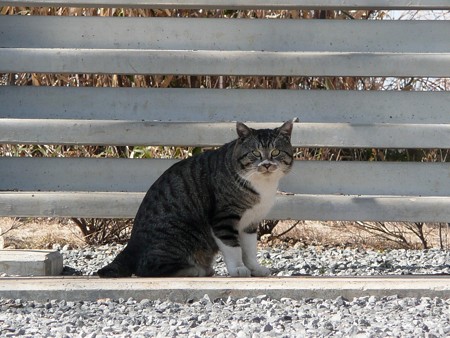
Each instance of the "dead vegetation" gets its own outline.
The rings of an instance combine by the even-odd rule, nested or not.
[[[126,243],[130,237],[133,220],[131,219],[104,219],[92,218],[88,219],[82,218],[71,218],[71,221],[81,230],[84,240],[87,244],[91,244],[95,245],[109,243]]]
[[[394,249],[422,249],[437,248],[445,250],[450,250],[450,224],[444,223],[425,223],[381,222],[327,222],[305,221],[266,221],[261,224],[259,231],[259,240],[264,245],[292,245],[332,247],[338,247],[381,250]],[[132,219],[109,220],[105,219],[64,219],[0,218],[0,237],[4,242],[4,247],[23,249],[50,249],[55,244],[62,246],[79,247],[87,245],[99,245],[113,242],[118,243],[126,243],[129,238],[132,224]]]
[[[55,243],[61,246],[67,245],[70,247],[79,247],[87,245],[80,230],[72,224],[67,219],[38,218],[14,218],[0,217],[0,248],[29,249],[51,249]]]
[[[342,247],[381,250],[392,249],[422,249],[437,248],[445,250],[450,249],[450,224],[444,223],[419,223],[397,222],[325,222],[303,221],[285,221],[277,223],[273,228],[272,231],[261,235],[261,242],[271,245],[282,243],[288,243],[292,245],[299,243],[305,246],[312,245],[330,247]]]

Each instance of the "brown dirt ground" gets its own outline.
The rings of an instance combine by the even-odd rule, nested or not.
[[[315,245],[328,247],[370,248],[380,250],[396,248],[423,248],[419,238],[406,229],[402,223],[385,223],[387,228],[397,235],[403,234],[406,242],[378,233],[368,232],[366,227],[360,222],[345,222],[283,221],[278,223],[271,234],[262,235],[261,241],[263,245],[292,245],[298,243],[305,245]],[[78,247],[86,245],[80,230],[70,219],[39,218],[12,218],[0,217],[0,241],[0,248],[2,248],[2,239],[6,248],[52,248],[53,244],[58,244],[62,246],[67,244],[72,247]],[[424,233],[429,247],[443,248],[450,249],[450,231],[447,225],[441,227],[441,235],[439,235],[439,224],[432,223],[424,225]],[[367,223],[373,225],[376,223]]]

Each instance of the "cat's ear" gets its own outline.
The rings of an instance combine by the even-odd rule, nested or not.
[[[298,118],[294,118],[294,119],[287,121],[280,127],[278,129],[280,134],[284,135],[290,138],[292,133],[293,125],[294,122],[298,122],[299,120]]]
[[[238,122],[236,124],[236,130],[239,137],[240,138],[245,138],[249,136],[252,132],[251,128],[247,127],[244,123]]]

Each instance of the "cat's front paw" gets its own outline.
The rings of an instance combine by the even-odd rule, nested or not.
[[[257,277],[265,277],[270,275],[271,274],[271,270],[268,268],[263,266],[259,266],[251,270],[251,275]]]
[[[239,266],[228,270],[230,276],[235,277],[250,277],[252,273],[251,272],[247,267],[243,266]]]

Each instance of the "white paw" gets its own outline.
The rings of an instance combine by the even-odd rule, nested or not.
[[[263,266],[259,266],[251,270],[251,275],[257,277],[265,277],[270,275],[271,274],[271,270],[268,268]]]
[[[243,266],[238,266],[238,267],[230,269],[228,271],[231,277],[249,277],[251,276],[251,272],[247,267]]]

